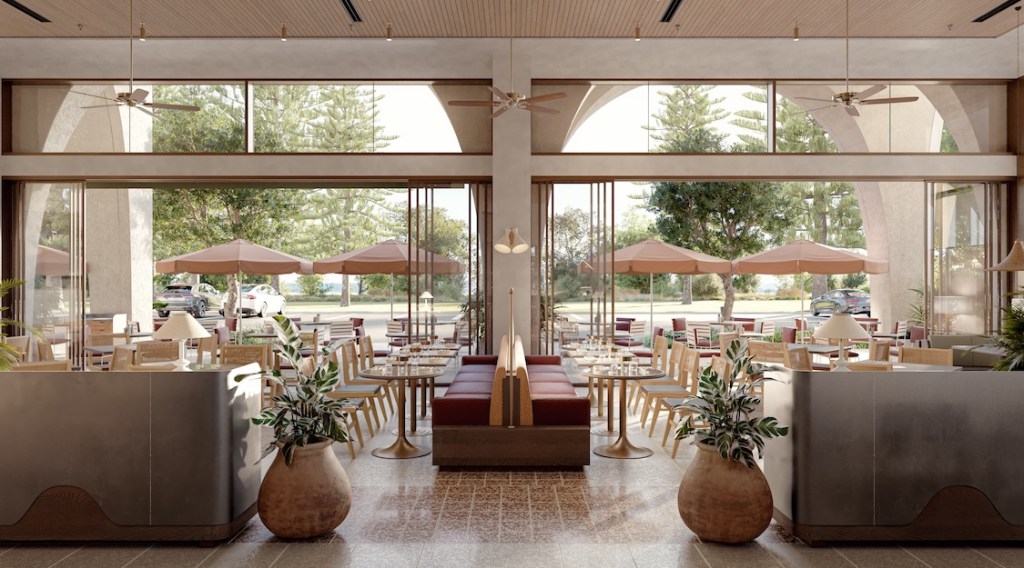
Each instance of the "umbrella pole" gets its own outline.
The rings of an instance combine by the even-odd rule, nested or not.
[[[389,274],[390,284],[390,320],[394,320],[393,308],[394,296],[394,273]]]
[[[649,330],[648,330],[651,335],[651,347],[653,348],[654,339],[653,312],[653,272],[649,274]]]
[[[804,318],[805,312],[804,293],[803,289],[805,281],[804,273],[802,272],[800,275],[800,280],[799,287],[801,292],[800,297],[801,301],[800,318],[803,324],[807,324],[805,317]],[[806,328],[800,330],[805,332],[799,339],[797,343],[804,343],[806,338]]]

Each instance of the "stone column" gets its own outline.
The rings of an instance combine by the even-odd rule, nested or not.
[[[86,233],[89,293],[89,312],[94,313],[125,313],[129,321],[139,321],[143,329],[152,329],[153,272],[152,219],[152,188],[119,188],[115,189],[92,189],[86,191]]]

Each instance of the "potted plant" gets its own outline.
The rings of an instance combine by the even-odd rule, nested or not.
[[[697,396],[685,399],[683,406],[692,413],[678,428],[675,438],[682,439],[692,436],[699,451],[682,478],[678,495],[678,508],[684,523],[702,540],[729,543],[740,543],[753,540],[767,528],[772,518],[773,506],[770,488],[755,460],[754,452],[763,450],[764,440],[787,435],[789,427],[779,425],[774,417],[749,417],[763,401],[752,392],[767,379],[762,369],[747,352],[746,343],[737,340],[732,342],[727,351],[727,359],[732,363],[730,372],[724,377],[711,368],[704,369],[699,378]]]
[[[998,371],[1005,371],[1024,370],[1024,303],[1014,299],[1024,296],[1024,288],[1016,292],[1008,294],[1011,298],[1010,304],[1002,308],[1003,314],[1003,322],[1001,332],[994,338],[993,345],[1002,349],[1005,354],[992,368]]]
[[[21,322],[4,317],[4,313],[9,309],[5,306],[0,306],[0,371],[9,371],[17,364],[21,361],[19,350],[5,341],[7,336],[2,331],[3,328],[9,326],[19,329],[26,330],[37,336],[41,336],[38,331],[27,327]],[[4,298],[10,291],[24,284],[24,280],[2,280],[0,283],[0,299]]]
[[[286,380],[279,369],[270,374],[279,394],[273,397],[273,405],[251,420],[254,424],[274,428],[274,440],[268,449],[278,448],[278,452],[261,485],[258,497],[258,512],[264,525],[277,536],[285,538],[308,538],[331,532],[346,518],[351,506],[351,486],[346,473],[332,450],[333,442],[346,442],[349,436],[344,418],[345,401],[331,396],[339,381],[339,367],[329,358],[344,340],[336,341],[309,357],[302,356],[302,342],[293,322],[285,316],[274,316],[282,356],[289,362],[296,375],[294,380]]]

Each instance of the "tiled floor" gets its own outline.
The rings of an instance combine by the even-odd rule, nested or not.
[[[689,567],[871,567],[1024,567],[1024,548],[969,546],[852,546],[813,549],[793,539],[774,524],[756,542],[741,547],[701,543],[681,522],[675,505],[680,476],[692,457],[693,449],[683,444],[676,460],[639,430],[634,418],[631,439],[656,449],[652,457],[639,460],[615,460],[592,456],[592,466],[577,472],[438,472],[427,457],[411,460],[383,460],[370,455],[370,449],[392,442],[392,434],[376,434],[353,462],[342,445],[334,449],[348,472],[353,488],[353,509],[337,531],[313,542],[281,542],[255,518],[233,541],[211,549],[188,545],[32,546],[0,547],[0,568],[87,567],[177,568],[270,567],[518,567]],[[413,438],[415,444],[429,444],[430,436]],[[594,445],[606,443],[607,438],[594,436]]]

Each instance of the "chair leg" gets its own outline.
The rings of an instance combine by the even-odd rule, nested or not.
[[[357,440],[360,448],[366,447],[365,446],[358,413],[358,407],[351,407],[348,412],[350,418],[352,423],[350,431],[354,429]]]
[[[661,446],[664,447],[667,443],[670,431],[675,423],[674,417],[677,411],[670,408],[668,411],[666,418],[667,418],[665,430],[661,443]]]
[[[375,400],[375,395],[371,395],[366,397],[365,399],[368,404],[373,421],[374,426],[372,428],[375,430],[380,430],[382,427],[382,422],[380,418],[379,418],[377,406]]]
[[[648,438],[653,437],[654,430],[660,413],[662,400],[659,396],[659,398],[655,398],[652,404],[653,408],[653,414],[648,434]]]
[[[651,404],[652,398],[647,392],[641,414],[641,428],[646,428],[646,420],[649,414],[651,408]]]
[[[636,398],[634,399],[632,411],[635,415],[638,411],[641,400],[647,399],[647,395],[641,386],[638,385],[638,390]]]
[[[374,416],[370,412],[370,405],[366,402],[366,398],[361,406],[361,410],[364,416],[364,420],[367,425],[368,432],[371,438],[375,436],[375,431],[372,420]]]

